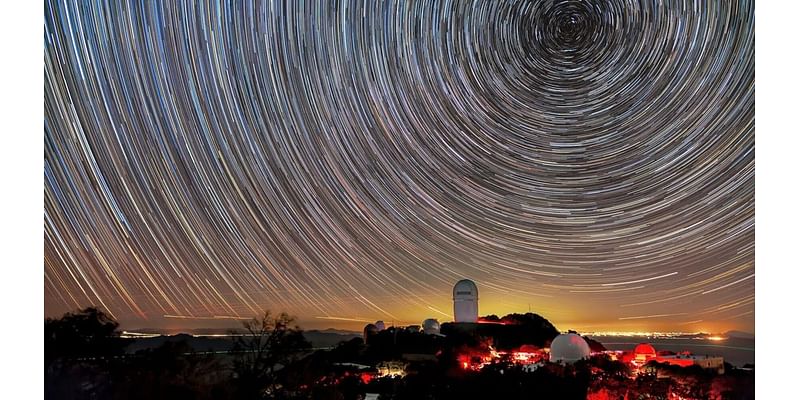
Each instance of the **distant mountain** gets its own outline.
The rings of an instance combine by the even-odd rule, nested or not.
[[[732,330],[724,333],[723,335],[726,337],[732,338],[753,339],[755,338],[755,335],[752,333],[740,331]]]
[[[323,348],[332,347],[344,341],[348,341],[354,338],[363,336],[359,333],[333,329],[328,329],[320,331],[318,330],[304,331],[304,337],[312,343],[312,347],[317,348]]]
[[[154,337],[142,338],[135,338],[131,344],[127,347],[126,351],[130,353],[135,353],[136,351],[156,348],[167,342],[176,342],[185,341],[193,350],[202,352],[213,351],[229,351],[233,345],[233,337],[194,336],[189,334],[182,333],[174,335],[163,335]],[[327,329],[323,331],[313,330],[304,332],[305,338],[311,343],[313,348],[326,348],[335,346],[341,342],[350,340],[361,335],[353,332]]]
[[[168,342],[176,343],[184,341],[195,351],[202,352],[229,351],[233,345],[233,340],[229,337],[206,337],[194,336],[187,334],[177,334],[168,336],[164,335],[160,336],[144,338],[135,338],[132,342],[125,350],[129,353],[134,353],[141,350],[146,350],[158,348]]]
[[[342,335],[355,335],[360,336],[362,332],[358,331],[353,331],[330,328],[326,328],[328,329],[320,330],[309,330],[304,332],[308,333],[311,332],[330,333]]]

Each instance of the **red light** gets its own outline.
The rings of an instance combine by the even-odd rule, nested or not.
[[[362,373],[361,376],[361,380],[364,384],[368,384],[372,379],[373,378],[371,374],[369,373]]]
[[[504,322],[500,321],[494,321],[481,319],[479,318],[477,322],[477,323],[482,324],[487,324],[504,325],[508,325]]]

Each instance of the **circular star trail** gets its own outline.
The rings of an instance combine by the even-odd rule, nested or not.
[[[99,305],[124,321],[250,317],[265,309],[286,310],[308,321],[417,321],[428,316],[449,319],[451,285],[465,276],[479,283],[482,314],[535,311],[565,326],[657,326],[686,331],[707,323],[753,329],[754,298],[754,2],[612,1],[426,1],[406,2],[339,1],[300,2],[45,2],[44,29],[45,100],[44,211],[46,313],[53,314],[88,305]]]

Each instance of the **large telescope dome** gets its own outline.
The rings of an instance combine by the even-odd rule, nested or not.
[[[466,279],[457,282],[453,289],[454,311],[455,322],[477,322],[478,318],[478,292],[476,284],[473,281]]]
[[[573,363],[579,360],[589,357],[591,352],[588,343],[579,335],[572,333],[558,335],[552,342],[550,349],[550,361],[554,362]]]
[[[655,358],[657,355],[655,348],[651,344],[647,343],[640,343],[634,348],[634,353],[637,358]]]

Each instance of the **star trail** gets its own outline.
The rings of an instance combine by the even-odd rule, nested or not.
[[[452,285],[461,278],[474,279],[481,291],[481,314],[535,311],[563,328],[754,329],[754,1],[298,1],[268,2],[46,1],[44,20],[44,254],[45,314],[52,315],[95,304],[130,326],[247,318],[266,310],[286,310],[309,324],[355,326],[378,319],[417,323],[427,316],[449,320]]]

